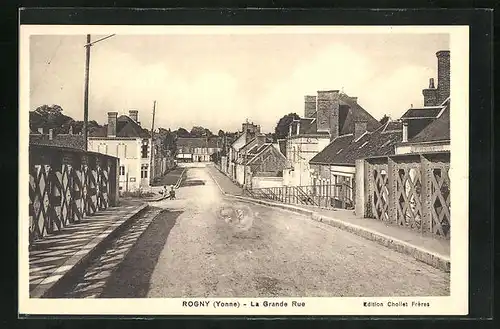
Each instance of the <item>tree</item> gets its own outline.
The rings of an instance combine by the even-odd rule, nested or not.
[[[176,137],[174,132],[171,132],[170,129],[168,130],[160,131],[161,135],[163,139],[163,144],[164,150],[170,152],[171,155],[174,156],[176,155],[177,151]]]
[[[390,119],[390,117],[388,115],[384,114],[384,116],[380,119],[379,123],[383,125],[387,123]]]
[[[39,130],[37,129],[42,128],[46,131],[52,128],[56,134],[67,133],[69,132],[69,127],[74,121],[71,117],[64,115],[62,107],[58,105],[42,105],[35,109],[34,111],[30,112],[30,128],[33,130]]]
[[[190,133],[185,129],[181,127],[177,129],[176,134],[179,137],[190,137]]]
[[[293,120],[297,120],[301,118],[295,113],[289,113],[281,118],[278,122],[275,128],[274,136],[273,137],[274,141],[285,138],[288,135],[289,127]]]
[[[225,135],[224,131],[220,129],[218,132],[218,136],[220,137],[224,137]]]

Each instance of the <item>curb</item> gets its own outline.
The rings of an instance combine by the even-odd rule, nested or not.
[[[74,273],[80,270],[86,263],[89,260],[99,252],[100,248],[112,239],[134,218],[141,212],[148,207],[148,204],[142,204],[136,208],[133,212],[119,220],[103,231],[87,244],[80,249],[82,250],[89,250],[85,253],[77,252],[64,263],[52,272],[61,276],[56,280],[52,282],[46,282],[50,278],[47,278],[38,285],[34,290],[30,292],[30,298],[50,298],[53,294],[57,293],[57,288]]]
[[[182,181],[182,179],[187,168],[184,168],[175,186],[174,185],[174,189],[178,189]]]
[[[223,195],[238,199],[244,202],[258,204],[282,209],[309,216],[314,220],[340,229],[354,234],[377,243],[395,251],[411,256],[417,260],[438,269],[446,272],[450,272],[451,263],[449,257],[415,246],[406,242],[366,228],[329,217],[323,216],[313,211],[290,205],[265,201],[251,198],[233,195],[224,192],[213,175],[209,172],[210,175],[220,190]]]

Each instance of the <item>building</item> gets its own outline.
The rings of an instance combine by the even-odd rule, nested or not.
[[[219,137],[215,136],[210,137],[179,137],[176,141],[177,147],[177,151],[176,160],[179,162],[207,162],[211,161],[211,157],[216,153],[221,151],[222,147],[222,142]]]
[[[330,189],[328,194],[334,198],[338,203],[333,205],[338,206],[341,196],[346,199],[346,207],[354,207],[355,188],[356,160],[361,158],[378,156],[391,155],[395,154],[395,148],[396,144],[402,141],[402,123],[399,121],[389,121],[374,131],[370,132],[366,130],[366,122],[355,122],[355,130],[354,134],[347,134],[340,136],[335,139],[323,150],[310,160],[312,183],[313,186],[325,186]]]
[[[336,90],[318,91],[317,96],[305,96],[304,117],[299,120],[294,120],[289,128],[289,134],[286,140],[286,157],[290,166],[284,173],[284,184],[291,186],[308,186],[314,184],[311,173],[310,160],[323,150],[332,142],[338,143],[346,137],[355,133],[356,128],[373,131],[380,127],[380,123],[369,113],[358,104],[357,97],[351,97]],[[361,125],[355,125],[357,121]]]
[[[252,123],[246,122],[242,124],[242,129],[231,144],[229,144],[227,157],[227,171],[228,175],[233,181],[237,181],[237,161],[240,157],[240,149],[244,146],[259,134],[260,134],[260,125],[256,125]],[[243,182],[240,183],[243,184]]]
[[[94,131],[90,134],[88,142],[88,150],[114,156],[120,158],[119,179],[119,188],[121,192],[126,191],[132,191],[142,188],[147,188],[155,177],[151,177],[151,149],[152,141],[150,132],[146,129],[142,128],[138,119],[138,110],[130,110],[128,115],[122,115],[118,117],[118,112],[108,112],[108,123],[101,128]]]
[[[31,131],[29,138],[29,143],[35,145],[42,145],[64,147],[68,148],[72,148],[84,150],[85,148],[85,142],[83,136],[80,134],[73,134],[73,130],[71,126],[68,134],[56,134],[53,129],[48,129],[46,134],[44,129],[40,128],[36,131]]]
[[[419,108],[409,108],[401,118],[403,125],[403,140],[396,146],[396,154],[417,153],[444,151],[450,151],[450,51],[438,51],[436,54],[437,58],[438,72],[438,83],[435,89],[433,77],[429,82],[429,88],[423,90],[422,93],[424,97],[424,106]]]
[[[236,170],[236,175],[235,180],[238,184],[243,186],[248,189],[266,187],[277,187],[283,185],[282,175],[287,163],[286,157],[280,152],[278,147],[271,142],[273,141],[263,134],[258,134],[253,138],[239,150],[238,157],[235,162]]]

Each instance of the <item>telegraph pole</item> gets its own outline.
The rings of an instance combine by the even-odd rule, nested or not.
[[[85,152],[88,148],[88,105],[89,83],[89,76],[90,54],[90,47],[94,44],[109,38],[116,34],[112,34],[103,38],[97,40],[91,43],[91,35],[87,33],[86,43],[84,46],[86,49],[85,75],[84,94],[84,115],[83,132],[85,144]]]
[[[85,75],[84,98],[84,115],[83,132],[85,144],[85,152],[88,148],[88,105],[89,83],[89,72],[90,56],[91,38],[90,34],[87,34],[87,44],[85,45],[86,49]]]
[[[151,167],[150,182],[151,182],[153,177],[152,177],[155,172],[154,171],[154,154],[155,150],[154,135],[154,127],[155,113],[156,105],[156,101],[155,99],[153,106],[152,124],[151,133],[151,160],[150,169]]]

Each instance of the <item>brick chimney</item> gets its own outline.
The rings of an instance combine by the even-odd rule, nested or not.
[[[339,135],[339,90],[330,90],[328,91],[318,91],[317,102],[317,128],[318,132],[329,132],[331,141]]]
[[[304,117],[307,118],[313,118],[315,114],[316,110],[316,106],[317,98],[316,96],[305,96],[305,108]]]
[[[118,112],[108,112],[108,119],[107,136],[110,137],[116,137],[117,121]]]
[[[360,121],[355,121],[354,128],[354,140],[356,140],[364,134],[367,130],[367,121],[359,120]]]
[[[450,96],[450,51],[446,51],[438,51],[436,54],[438,61],[438,76],[437,97],[437,101],[439,105]]]
[[[138,118],[138,110],[129,110],[129,117],[137,123],[139,123]]]
[[[434,79],[430,77],[429,84],[429,88],[421,90],[424,97],[424,106],[434,106],[438,105],[437,96],[438,98],[438,92],[434,85]]]

